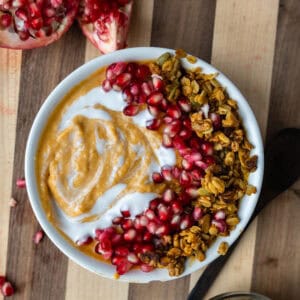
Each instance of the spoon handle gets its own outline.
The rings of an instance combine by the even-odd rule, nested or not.
[[[208,290],[212,285],[214,281],[236,247],[243,234],[251,223],[265,206],[294,183],[299,178],[300,168],[300,163],[298,157],[300,150],[300,130],[295,128],[288,128],[279,132],[279,133],[270,143],[266,151],[265,162],[265,169],[264,180],[260,196],[256,207],[253,214],[248,223],[239,237],[229,248],[225,256],[220,256],[207,266],[205,270],[198,280],[188,297],[188,300],[198,300],[203,299]]]

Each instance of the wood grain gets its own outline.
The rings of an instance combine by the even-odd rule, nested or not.
[[[300,221],[300,180],[291,189],[278,197],[259,217],[258,222],[257,241],[255,251],[255,255],[252,285],[253,290],[263,293],[276,300],[293,299],[299,299],[300,265],[300,240],[294,237],[299,237]],[[270,108],[267,139],[270,140],[277,131],[285,127],[296,127],[300,128],[300,103],[299,99],[300,91],[299,81],[300,75],[300,61],[299,57],[300,39],[300,8],[299,1],[294,1],[288,0],[280,2],[279,14],[275,52],[271,99],[273,104]],[[270,221],[270,216],[272,216],[274,221]],[[268,280],[264,279],[268,276]]]
[[[6,268],[7,250],[9,223],[9,213],[10,209],[9,204],[9,200],[11,196],[11,188],[13,164],[13,157],[15,141],[15,133],[17,116],[20,73],[21,55],[21,51],[12,51],[4,49],[0,49],[0,62],[4,62],[0,64],[0,137],[1,141],[4,141],[0,154],[0,174],[1,178],[0,185],[1,196],[2,198],[0,202],[0,220],[1,224],[0,231],[0,238],[1,242],[0,253],[0,274],[5,274]],[[1,294],[0,299],[2,299]]]
[[[258,0],[249,1],[245,0],[217,0],[212,56],[212,64],[226,74],[241,90],[250,104],[256,116],[262,132],[263,136],[265,136],[267,121],[266,117],[269,106],[271,81],[277,18],[277,11],[278,1],[270,0],[262,2]],[[250,290],[251,286],[251,277],[252,263],[254,255],[255,241],[256,223],[254,222],[247,231],[234,253],[231,257],[207,295],[208,298],[220,293],[232,290]],[[191,287],[193,286],[200,273],[196,273],[192,275]],[[272,6],[272,11],[268,8]],[[256,9],[260,6],[259,10]]]
[[[175,49],[179,48],[183,48],[188,52],[198,56],[205,60],[210,61],[215,8],[215,1],[195,0],[182,1],[178,0],[166,0],[162,1],[156,0],[154,4],[153,20],[151,42],[151,46],[155,46],[171,48]],[[164,283],[154,282],[146,285],[140,284],[130,284],[129,295],[129,300],[172,299],[185,299],[190,285],[190,276]],[[169,19],[166,27],[166,17]]]
[[[8,276],[13,282],[17,283],[17,292],[13,299],[64,299],[65,281],[65,277],[67,265],[67,258],[54,246],[50,240],[46,239],[41,244],[37,246],[33,244],[32,239],[34,233],[39,227],[32,212],[30,205],[28,201],[25,189],[18,190],[14,187],[12,192],[14,197],[20,201],[17,209],[11,210],[10,219],[8,248],[7,271]],[[24,155],[26,142],[29,131],[34,118],[42,103],[57,83],[76,67],[83,62],[84,56],[84,40],[79,36],[77,27],[73,27],[60,41],[46,48],[23,52],[19,100],[18,118],[16,136],[16,145],[14,158],[14,168],[13,183],[18,178],[23,176]]]

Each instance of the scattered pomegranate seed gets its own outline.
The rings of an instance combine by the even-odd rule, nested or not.
[[[124,246],[120,246],[116,247],[114,251],[117,256],[122,256],[124,257],[128,255],[129,253],[128,247]]]
[[[225,212],[222,210],[220,210],[216,212],[214,216],[214,219],[218,221],[220,220],[224,220],[226,216]]]
[[[134,116],[138,114],[139,110],[139,106],[137,105],[130,105],[132,104],[128,105],[124,108],[123,113],[127,116]]]
[[[120,234],[114,234],[111,240],[112,245],[117,245],[123,242],[123,236]]]
[[[167,110],[168,106],[168,102],[165,98],[163,99],[162,100],[162,101],[160,105],[161,110],[165,112]]]
[[[170,189],[166,189],[164,192],[162,197],[164,201],[168,203],[174,200],[175,198],[175,193],[174,191]]]
[[[150,130],[158,130],[161,124],[161,120],[159,119],[153,119],[151,120],[147,120],[146,123],[146,128]]]
[[[200,182],[203,177],[203,175],[204,175],[202,170],[200,169],[195,169],[190,172],[190,176],[191,176],[193,181]]]
[[[191,122],[189,118],[185,118],[184,120],[183,118],[183,126],[187,128],[188,129],[192,130]]]
[[[192,226],[193,223],[189,215],[185,215],[182,219],[180,223],[180,229],[183,230],[184,230]]]
[[[148,97],[147,102],[148,104],[152,106],[157,106],[162,102],[163,98],[163,94],[159,92],[154,92]]]
[[[163,166],[161,169],[161,173],[164,179],[164,180],[169,181],[173,180],[172,179],[172,167],[171,167],[167,165]]]
[[[124,240],[129,241],[131,241],[135,239],[137,234],[136,230],[132,228],[130,229],[124,233]]]
[[[131,215],[130,211],[128,210],[121,210],[121,213],[124,218],[129,218]]]
[[[33,240],[35,244],[39,244],[43,238],[44,236],[44,232],[41,230],[40,230],[36,232],[33,238]]]
[[[154,268],[154,267],[147,265],[149,264],[144,264],[144,263],[140,265],[140,267],[141,271],[146,272],[151,272]]]
[[[124,230],[128,230],[133,227],[133,220],[129,219],[124,219],[121,225],[121,226]]]
[[[140,86],[138,84],[134,83],[132,85],[131,83],[130,89],[130,93],[133,95],[139,95],[140,93]]]
[[[122,74],[125,70],[127,66],[127,63],[123,62],[117,62],[119,63],[114,63],[107,67],[106,72],[106,78],[109,80],[115,80],[118,75]]]
[[[133,75],[135,75],[136,71],[138,67],[138,64],[133,62],[129,62],[131,63],[128,63],[126,68],[126,72],[131,73]]]
[[[193,219],[196,221],[200,220],[201,216],[202,218],[203,212],[201,209],[202,208],[196,207],[194,207],[193,214]]]
[[[152,178],[153,182],[158,183],[164,182],[163,181],[164,179],[162,175],[160,174],[162,173],[157,172],[153,172],[152,174]]]
[[[207,165],[211,165],[215,163],[215,160],[213,156],[209,155],[205,156],[207,157],[204,157],[203,161],[204,159],[204,161]]]
[[[11,207],[16,207],[18,203],[14,198],[10,198],[9,205]]]
[[[191,110],[191,104],[185,99],[182,99],[178,100],[178,102],[179,106],[183,112],[190,112]]]
[[[183,212],[183,208],[180,202],[178,201],[173,201],[171,205],[172,211],[176,214],[182,213]]]
[[[152,90],[148,83],[144,82],[141,84],[141,86],[142,92],[147,96],[149,96],[151,94]]]
[[[26,182],[24,178],[20,179],[17,179],[16,184],[17,187],[20,188],[25,188],[26,186]]]
[[[174,119],[180,119],[181,115],[182,115],[181,111],[179,107],[175,105],[171,105],[173,106],[169,106],[169,109],[168,107],[166,114],[167,112],[167,115]]]
[[[8,297],[14,294],[14,290],[10,282],[6,281],[3,285],[1,289],[2,294],[4,295],[2,296]]]

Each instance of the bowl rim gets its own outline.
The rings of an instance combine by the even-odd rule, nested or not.
[[[114,279],[112,271],[107,271],[105,266],[110,264],[100,262],[84,254],[69,243],[55,228],[47,218],[40,202],[35,173],[35,156],[39,141],[50,114],[57,105],[68,91],[98,69],[111,63],[122,60],[127,61],[134,60],[153,59],[165,52],[175,53],[173,49],[154,47],[136,47],[120,50],[95,58],[76,69],[63,79],[52,91],[45,100],[35,118],[30,131],[26,145],[25,160],[25,175],[28,195],[31,206],[36,217],[42,228],[53,243],[69,258],[81,266],[97,274],[107,278]],[[264,167],[264,155],[262,138],[258,124],[254,114],[246,99],[235,85],[230,79],[217,69],[203,60],[198,58],[196,64],[190,64],[184,61],[184,65],[192,68],[198,66],[202,68],[204,73],[208,73],[206,71],[219,73],[217,79],[226,89],[230,95],[236,95],[232,98],[238,102],[239,108],[239,114],[243,120],[243,124],[247,132],[248,137],[255,146],[254,152],[259,157],[257,170],[249,176],[256,182],[257,194],[243,197],[241,207],[247,201],[243,198],[251,198],[251,201],[247,203],[247,211],[245,216],[240,222],[235,230],[231,231],[228,237],[217,238],[213,245],[208,249],[207,253],[209,254],[203,262],[187,262],[185,270],[179,277],[170,277],[167,273],[165,269],[157,269],[149,273],[146,273],[136,270],[131,271],[119,277],[118,281],[142,283],[147,283],[153,281],[167,281],[176,279],[190,274],[204,267],[217,258],[219,254],[211,249],[217,250],[216,244],[225,241],[230,245],[237,239],[247,224],[254,210],[260,194],[262,184]],[[251,130],[249,130],[248,124],[250,124]]]

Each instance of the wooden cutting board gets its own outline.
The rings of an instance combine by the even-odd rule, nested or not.
[[[24,175],[24,154],[27,137],[34,118],[44,100],[57,83],[83,63],[99,55],[98,51],[81,35],[78,25],[74,25],[62,39],[46,48],[27,51],[0,50],[0,135],[2,142],[0,150],[1,177],[0,184],[1,197],[0,204],[0,274],[6,274],[16,287],[16,294],[10,299],[34,300],[109,299],[116,300],[185,299],[202,271],[197,272],[189,276],[166,283],[128,284],[102,278],[90,273],[69,260],[46,238],[37,246],[32,243],[32,236],[39,228],[28,201],[26,191],[16,189],[15,180]],[[170,0],[135,0],[128,46],[157,46],[173,48],[181,48],[213,64],[236,83],[248,100],[256,115],[266,143],[282,127],[300,127],[300,52],[300,0]],[[207,298],[222,292],[236,290],[250,290],[262,293],[274,299],[299,299],[300,295],[300,181],[281,195],[260,215],[248,231],[228,263],[210,290]],[[8,203],[11,195],[19,202],[16,208],[10,208]]]

